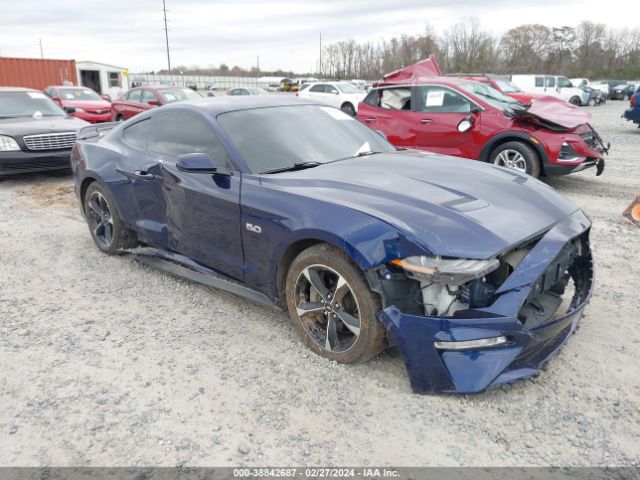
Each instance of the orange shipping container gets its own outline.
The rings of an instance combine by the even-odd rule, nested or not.
[[[0,86],[10,86],[27,87],[41,90],[50,85],[61,85],[65,81],[71,82],[72,84],[77,85],[77,73],[75,60],[60,60],[38,59],[20,58],[0,57]]]

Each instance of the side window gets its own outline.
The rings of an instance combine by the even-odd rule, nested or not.
[[[365,102],[372,106],[383,109],[396,110],[411,110],[411,88],[403,87],[398,88],[392,88],[372,90],[365,99]]]
[[[141,103],[147,103],[151,100],[155,100],[156,98],[152,91],[148,90],[144,89],[146,90],[142,90],[142,98]]]
[[[558,87],[564,88],[568,88],[573,86],[571,82],[565,77],[558,77]]]
[[[149,151],[176,157],[187,153],[207,153],[217,166],[230,168],[230,164],[223,144],[209,126],[201,120],[189,114],[181,112],[158,114],[152,117],[152,124],[147,145]]]
[[[327,85],[326,88],[326,93],[329,93],[334,94],[339,93],[336,87],[335,87],[331,85]]]
[[[545,86],[548,87],[555,87],[555,77],[550,76],[546,76],[548,77],[545,77]]]
[[[145,150],[147,145],[147,140],[150,122],[149,118],[141,121],[129,126],[124,129],[123,133],[123,137],[126,142],[139,149]]]
[[[538,87],[544,87],[544,78],[541,76],[536,76],[535,79],[535,86]]]
[[[419,103],[418,110],[422,112],[435,113],[467,113],[471,111],[472,103],[464,96],[450,89],[437,86],[424,86],[419,88],[418,93]]]
[[[136,102],[140,103],[141,101],[141,95],[142,91],[139,89],[135,89],[137,90],[131,90],[127,95],[127,100],[131,102]]]
[[[317,84],[319,85],[315,85],[309,89],[310,92],[323,93],[325,92],[325,87],[327,87],[323,84]]]

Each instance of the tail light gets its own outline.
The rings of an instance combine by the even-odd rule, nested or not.
[[[635,107],[637,105],[637,101],[638,95],[635,95],[631,97],[630,104],[631,107]]]

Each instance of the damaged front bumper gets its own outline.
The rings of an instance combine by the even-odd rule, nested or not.
[[[392,304],[380,312],[377,316],[386,328],[391,339],[399,349],[407,368],[413,390],[417,393],[473,393],[537,374],[575,330],[591,293],[593,282],[593,267],[588,241],[590,222],[582,212],[578,211],[549,230],[537,243],[497,291],[494,301],[487,307],[460,311],[451,317],[431,317],[405,314]],[[529,307],[538,295],[567,269],[573,281],[573,297],[564,315],[537,322]],[[580,244],[577,254],[568,253],[568,246]]]

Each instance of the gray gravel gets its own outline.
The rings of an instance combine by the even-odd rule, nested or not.
[[[640,465],[640,331],[638,317],[640,282],[640,230],[625,223],[619,215],[634,193],[640,192],[640,131],[619,119],[626,102],[613,102],[593,109],[594,124],[613,145],[605,174],[597,179],[592,171],[548,181],[580,206],[594,219],[593,239],[597,268],[597,288],[579,330],[540,377],[474,396],[419,396],[412,394],[401,358],[392,350],[363,365],[343,366],[319,358],[303,348],[284,314],[168,275],[137,263],[130,257],[107,257],[94,248],[71,191],[70,176],[40,175],[0,181],[0,465],[42,466],[97,465],[104,466],[273,464],[376,465]]]

